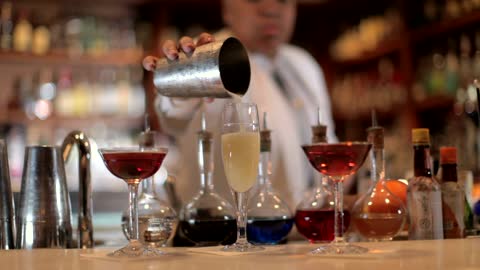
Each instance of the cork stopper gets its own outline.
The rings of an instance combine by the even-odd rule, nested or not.
[[[371,112],[372,126],[368,128],[367,129],[367,141],[372,144],[372,148],[375,149],[384,149],[384,128],[378,125],[377,116],[376,117],[376,112],[373,108]]]
[[[139,146],[143,148],[150,148],[155,147],[155,135],[156,133],[157,132],[148,130],[148,131],[141,132],[139,136]]]
[[[156,132],[151,130],[150,127],[149,116],[147,112],[144,117],[144,131],[140,133],[139,138],[138,136],[139,146],[142,148],[150,148],[155,147],[155,140]]]
[[[415,128],[417,129],[412,129],[412,143],[415,144],[430,144],[430,142],[429,129],[425,128]]]
[[[380,126],[372,126],[367,129],[367,141],[372,144],[372,148],[375,149],[383,149],[384,147],[384,128]]]
[[[312,135],[312,143],[320,143],[327,142],[327,126],[323,124],[323,119],[322,114],[320,108],[317,109],[317,114],[318,118],[317,125],[315,125],[311,127]]]
[[[440,164],[456,164],[457,162],[457,151],[456,147],[440,147]]]
[[[263,152],[270,152],[271,150],[271,130],[268,129],[267,124],[267,114],[268,113],[264,112],[263,119],[263,128],[260,132],[260,151]]]
[[[201,121],[201,130],[197,132],[198,138],[198,143],[203,145],[203,151],[205,152],[209,152],[211,151],[212,141],[212,136],[211,132],[207,131],[206,128],[206,121],[205,114],[206,113],[202,112]]]

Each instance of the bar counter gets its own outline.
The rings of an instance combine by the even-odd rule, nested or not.
[[[123,269],[136,269],[201,270],[227,270],[260,269],[264,270],[325,269],[347,269],[364,270],[383,269],[387,270],[404,269],[412,270],[419,269],[480,269],[480,238],[465,239],[436,240],[422,241],[399,241],[376,243],[359,243],[360,245],[371,248],[373,252],[366,255],[334,256],[316,256],[306,255],[307,252],[317,246],[316,244],[296,243],[273,247],[269,247],[267,251],[258,253],[229,256],[204,253],[185,248],[164,248],[170,255],[152,259],[117,259],[106,257],[105,254],[112,249],[98,248],[88,250],[70,249],[45,249],[0,251],[0,269],[27,269],[44,270],[67,269],[100,269],[104,270]]]

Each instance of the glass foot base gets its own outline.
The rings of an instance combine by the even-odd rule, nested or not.
[[[153,257],[162,256],[166,254],[166,253],[158,249],[151,247],[145,246],[139,242],[135,242],[137,243],[131,243],[124,247],[113,252],[108,254],[108,256],[113,257],[125,258],[148,257]]]
[[[228,252],[255,252],[265,250],[265,248],[263,247],[254,245],[247,242],[245,243],[235,243],[231,245],[224,246],[221,250],[221,251]]]
[[[315,249],[310,252],[310,255],[321,255],[330,254],[328,255],[337,254],[361,254],[366,253],[368,252],[368,248],[363,247],[355,245],[347,244],[331,244],[327,245],[321,246]]]

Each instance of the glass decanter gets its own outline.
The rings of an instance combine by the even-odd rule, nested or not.
[[[403,229],[406,219],[406,207],[400,198],[396,196],[389,190],[387,182],[385,179],[384,139],[384,129],[376,124],[367,130],[368,134],[368,140],[372,145],[372,150],[370,151],[371,171],[372,180],[367,192],[360,197],[355,203],[352,212],[352,224],[359,235],[363,238],[369,241],[374,241],[391,240]],[[387,180],[391,182],[397,180]]]
[[[176,213],[167,202],[159,198],[156,192],[154,176],[152,176],[142,181],[142,186],[141,193],[138,197],[138,222],[139,240],[144,244],[155,248],[165,246],[175,231],[178,221]],[[142,149],[147,149],[155,146],[156,132],[150,131],[148,127],[146,131],[141,133],[139,137],[139,144]],[[125,213],[122,217],[122,228],[125,236],[128,240],[130,234],[128,230],[128,217]],[[161,167],[157,175],[165,179],[168,177],[165,168]]]
[[[235,211],[232,205],[215,191],[212,176],[214,165],[213,159],[212,134],[206,130],[206,124],[205,115],[202,113],[201,131],[198,132],[198,159],[200,174],[200,190],[191,200],[184,205],[180,212],[180,221],[177,235],[174,241],[174,245],[193,246],[210,246],[231,244],[235,242],[236,238],[236,226]]]
[[[266,113],[264,113],[263,124],[263,129],[260,133],[260,159],[258,169],[258,185],[254,194],[249,202],[247,210],[247,237],[248,241],[254,244],[262,244],[273,245],[287,242],[287,237],[293,226],[294,218],[292,212],[284,201],[273,189],[270,179],[271,171],[271,161],[270,157],[271,143],[270,131],[267,127]]]
[[[296,206],[295,222],[298,232],[308,239],[311,243],[330,242],[334,239],[334,195],[330,188],[328,176],[318,173],[314,175],[314,183],[301,202]],[[327,142],[326,134],[328,126],[321,124],[320,111],[319,113],[318,125],[312,126],[312,143],[322,143]],[[343,231],[347,231],[350,221],[350,215],[348,210],[344,209],[344,216]]]

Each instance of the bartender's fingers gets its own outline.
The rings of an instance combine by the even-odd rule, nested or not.
[[[194,51],[195,47],[194,43],[192,38],[188,36],[183,36],[179,41],[179,47],[186,53],[190,53]]]
[[[158,58],[153,56],[146,56],[143,60],[142,64],[143,64],[144,69],[148,71],[152,71],[155,70]]]
[[[174,60],[178,58],[178,52],[176,44],[173,40],[168,40],[164,42],[162,46],[162,51],[167,58],[171,60]]]
[[[197,42],[197,46],[199,46],[208,43],[212,42],[216,39],[210,34],[205,32],[201,34],[200,34]]]

